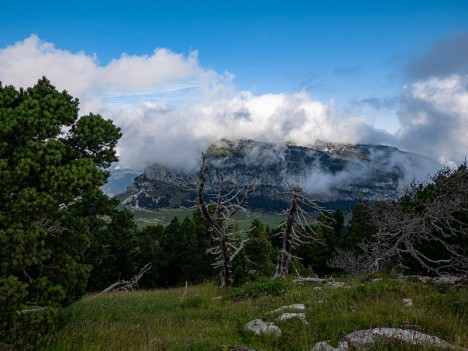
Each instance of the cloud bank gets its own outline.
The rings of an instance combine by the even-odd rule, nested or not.
[[[229,72],[219,73],[201,66],[197,52],[182,55],[166,49],[156,49],[151,55],[141,56],[122,55],[106,64],[100,64],[97,57],[80,52],[74,53],[56,48],[53,44],[41,40],[32,34],[29,38],[0,50],[0,82],[17,86],[32,86],[43,74],[59,89],[65,89],[81,100],[81,113],[94,112],[111,119],[122,129],[124,135],[118,146],[121,163],[126,166],[141,168],[154,161],[173,166],[192,167],[198,163],[200,153],[211,143],[221,138],[247,138],[271,142],[291,142],[300,145],[310,145],[318,141],[349,143],[381,143],[390,144],[446,162],[460,162],[466,156],[468,145],[466,135],[468,123],[468,76],[454,72],[458,69],[456,63],[449,76],[438,76],[422,78],[403,88],[398,112],[401,128],[395,135],[373,127],[365,117],[338,113],[332,102],[318,101],[306,93],[256,95],[247,91],[237,91],[232,84],[233,77]]]

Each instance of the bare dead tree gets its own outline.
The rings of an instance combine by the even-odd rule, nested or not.
[[[303,208],[305,207],[311,210],[322,212],[322,208],[302,194],[302,189],[297,186],[291,186],[291,190],[283,194],[290,197],[290,204],[289,208],[286,212],[287,216],[286,220],[280,224],[281,230],[279,234],[282,238],[282,246],[278,253],[276,271],[273,278],[284,278],[288,273],[289,265],[293,257],[291,251],[309,241],[314,239],[314,228],[310,225],[318,222]]]
[[[244,206],[248,199],[250,194],[256,189],[253,183],[248,186],[236,191],[231,191],[223,195],[223,182],[220,178],[217,183],[218,187],[217,192],[213,197],[206,193],[206,186],[208,170],[206,165],[207,155],[202,153],[202,160],[199,177],[198,200],[198,205],[201,213],[211,232],[212,240],[214,245],[207,251],[216,257],[213,266],[220,271],[220,287],[228,286],[233,282],[232,269],[232,263],[234,259],[241,251],[246,240],[236,242],[239,232],[232,231],[233,217],[240,211],[245,211]],[[207,204],[205,197],[212,198]]]
[[[357,254],[355,250],[345,250],[337,249],[334,257],[327,261],[327,265],[331,268],[339,269],[348,274],[352,276],[362,274],[368,272],[372,267],[367,261],[366,256]]]
[[[406,195],[396,202],[384,203],[379,203],[373,212],[373,218],[378,230],[373,238],[360,246],[366,259],[367,269],[385,271],[396,265],[404,267],[404,257],[411,257],[424,269],[434,274],[444,274],[449,273],[468,274],[468,256],[466,250],[466,244],[468,237],[468,169],[465,161],[457,170],[443,169],[430,179],[429,184],[424,184],[413,182]],[[437,248],[437,252],[429,254],[427,249],[429,245]]]
[[[139,280],[142,278],[145,273],[151,269],[151,264],[149,263],[142,267],[141,269],[138,274],[137,274],[132,278],[128,280],[121,280],[117,281],[99,293],[99,295],[109,292],[114,291],[122,290],[126,291],[133,290],[137,288]]]

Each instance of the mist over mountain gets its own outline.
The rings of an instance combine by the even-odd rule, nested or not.
[[[222,178],[226,190],[241,188],[255,182],[257,190],[251,197],[247,206],[253,210],[274,211],[287,207],[286,201],[278,194],[292,184],[299,185],[317,201],[329,208],[351,206],[360,200],[388,200],[395,199],[403,193],[406,187],[413,179],[422,180],[442,166],[435,161],[419,155],[402,151],[394,147],[380,145],[317,143],[312,148],[290,144],[278,144],[246,140],[234,141],[223,139],[209,146],[207,151],[208,179],[208,188]],[[196,205],[196,193],[199,169],[195,167],[189,169],[170,167],[155,163],[146,167],[144,173],[135,178],[134,183],[121,197],[125,206],[154,210],[167,207],[190,207]]]

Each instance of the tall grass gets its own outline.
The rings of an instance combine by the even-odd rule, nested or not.
[[[468,346],[467,321],[468,298],[466,289],[449,289],[442,291],[433,286],[411,281],[400,281],[386,277],[381,281],[373,282],[362,279],[349,280],[350,288],[339,288],[314,284],[302,286],[294,284],[284,284],[285,290],[279,297],[257,292],[253,294],[251,285],[245,295],[239,290],[217,288],[211,283],[195,286],[189,286],[187,294],[182,302],[183,288],[160,290],[110,293],[105,295],[90,295],[62,311],[60,322],[43,344],[43,350],[59,351],[66,350],[129,350],[208,350],[223,350],[223,345],[241,345],[268,350],[308,350],[318,341],[328,340],[333,344],[352,331],[377,327],[399,327],[417,330],[437,336],[459,346]],[[277,315],[269,313],[277,307],[294,303],[305,303],[308,325],[298,320],[275,322]],[[282,336],[277,339],[266,336],[257,336],[244,330],[244,323],[257,318],[273,322],[281,328]],[[426,348],[393,344],[375,346],[380,350],[403,349],[417,350]],[[404,306],[402,298],[412,298],[414,306]]]

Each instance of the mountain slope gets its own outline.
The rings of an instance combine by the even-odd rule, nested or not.
[[[253,182],[257,184],[258,189],[250,198],[248,207],[259,210],[276,211],[286,207],[287,203],[278,193],[287,188],[288,184],[298,184],[316,200],[329,207],[349,207],[360,199],[394,199],[401,195],[407,185],[414,179],[423,179],[440,167],[438,163],[420,155],[404,152],[396,148],[380,145],[318,144],[312,147],[268,143],[249,140],[231,141],[223,139],[213,145],[207,150],[209,175],[209,183],[222,178],[226,189],[241,188]],[[145,168],[145,172],[136,178],[133,185],[120,197],[128,207],[154,209],[169,207],[189,207],[195,205],[198,176],[198,169],[177,169],[158,164],[153,164]]]

